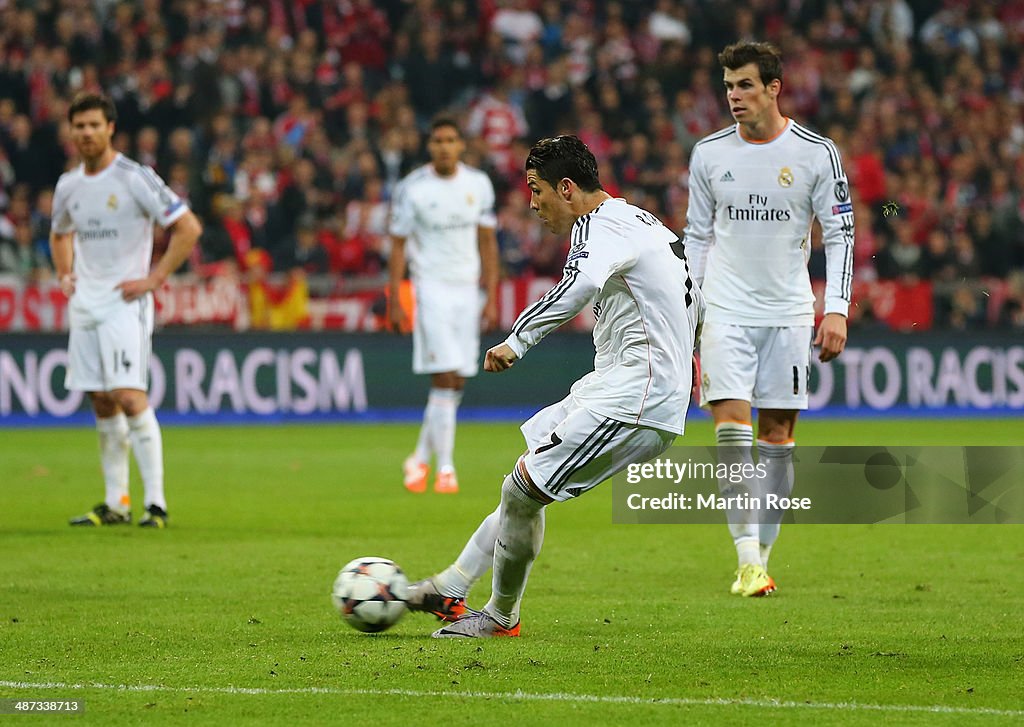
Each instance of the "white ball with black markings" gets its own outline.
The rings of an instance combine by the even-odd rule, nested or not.
[[[332,601],[344,621],[359,631],[370,633],[385,631],[399,621],[406,611],[406,601],[408,589],[408,580],[400,567],[389,559],[377,557],[362,557],[351,561],[342,568],[334,582],[332,590]]]

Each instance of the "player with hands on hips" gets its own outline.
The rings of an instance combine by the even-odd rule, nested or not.
[[[96,526],[131,523],[128,450],[133,450],[146,493],[141,526],[164,528],[168,520],[165,489],[161,430],[147,396],[154,318],[153,292],[186,260],[201,234],[200,222],[184,203],[152,170],[125,157],[111,146],[117,114],[112,101],[99,94],[84,91],[73,100],[68,112],[72,139],[82,163],[60,177],[55,188],[50,248],[61,290],[69,298],[68,389],[86,391],[95,414],[105,486],[105,500],[86,514],[71,520],[71,525]],[[171,231],[168,249],[155,266],[151,267],[154,223]]]

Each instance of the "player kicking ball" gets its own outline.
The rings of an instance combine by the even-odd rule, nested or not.
[[[437,638],[519,636],[520,606],[530,570],[542,546],[546,505],[582,495],[629,464],[650,459],[665,451],[682,432],[690,394],[692,354],[704,308],[702,295],[691,281],[681,243],[653,214],[608,195],[600,185],[595,157],[576,136],[560,136],[536,142],[525,164],[532,208],[552,232],[571,235],[571,246],[560,282],[519,316],[505,341],[485,352],[484,371],[506,372],[546,335],[592,303],[597,319],[593,333],[596,352],[594,370],[573,384],[567,398],[540,411],[520,427],[529,447],[503,481],[499,506],[483,520],[453,564],[440,573],[410,585],[408,608],[433,613],[450,623],[432,634]],[[467,610],[464,600],[472,585],[493,566],[492,595],[481,611]]]

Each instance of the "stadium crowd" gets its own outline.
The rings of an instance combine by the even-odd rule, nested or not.
[[[1024,1],[824,0],[618,0],[482,0],[33,0],[0,0],[0,270],[42,280],[51,274],[47,243],[53,185],[73,159],[66,118],[68,102],[79,89],[105,90],[118,105],[116,148],[155,169],[204,221],[205,232],[191,267],[201,274],[304,270],[314,293],[383,285],[389,249],[385,228],[390,194],[401,177],[424,160],[424,130],[442,110],[458,117],[470,144],[465,161],[490,173],[499,199],[499,239],[504,275],[560,275],[565,242],[544,233],[529,209],[521,164],[533,139],[557,133],[577,133],[597,155],[606,189],[658,214],[677,232],[685,226],[689,150],[698,138],[729,123],[716,52],[737,39],[772,40],[785,54],[782,111],[836,140],[843,153],[856,200],[856,279],[932,280],[939,327],[1024,326]],[[812,251],[811,274],[824,275],[820,244]],[[994,278],[1003,280],[997,305],[987,293]],[[869,326],[869,305],[854,316]]]

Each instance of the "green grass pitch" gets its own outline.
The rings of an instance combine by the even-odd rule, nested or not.
[[[400,486],[400,463],[414,442],[416,427],[407,425],[164,428],[171,529],[157,533],[133,527],[73,530],[65,522],[103,497],[92,429],[0,430],[0,698],[85,699],[85,716],[48,718],[47,723],[362,724],[857,724],[1007,724],[1024,722],[1024,532],[1020,526],[805,526],[784,528],[771,563],[780,591],[768,599],[730,597],[734,553],[725,526],[612,526],[610,485],[549,511],[546,541],[523,602],[523,639],[480,642],[432,640],[433,619],[412,613],[389,632],[369,637],[344,626],[330,604],[328,589],[340,565],[358,555],[393,557],[415,579],[448,564],[481,518],[495,506],[501,479],[523,447],[516,424],[461,424],[456,452],[463,492],[456,496],[410,495]],[[1024,427],[1019,420],[829,422],[809,415],[798,428],[802,444],[1021,444]],[[685,442],[706,445],[713,439],[707,420],[695,420]],[[475,588],[470,604],[483,604],[490,582]],[[141,510],[141,487],[133,484],[136,518]]]

